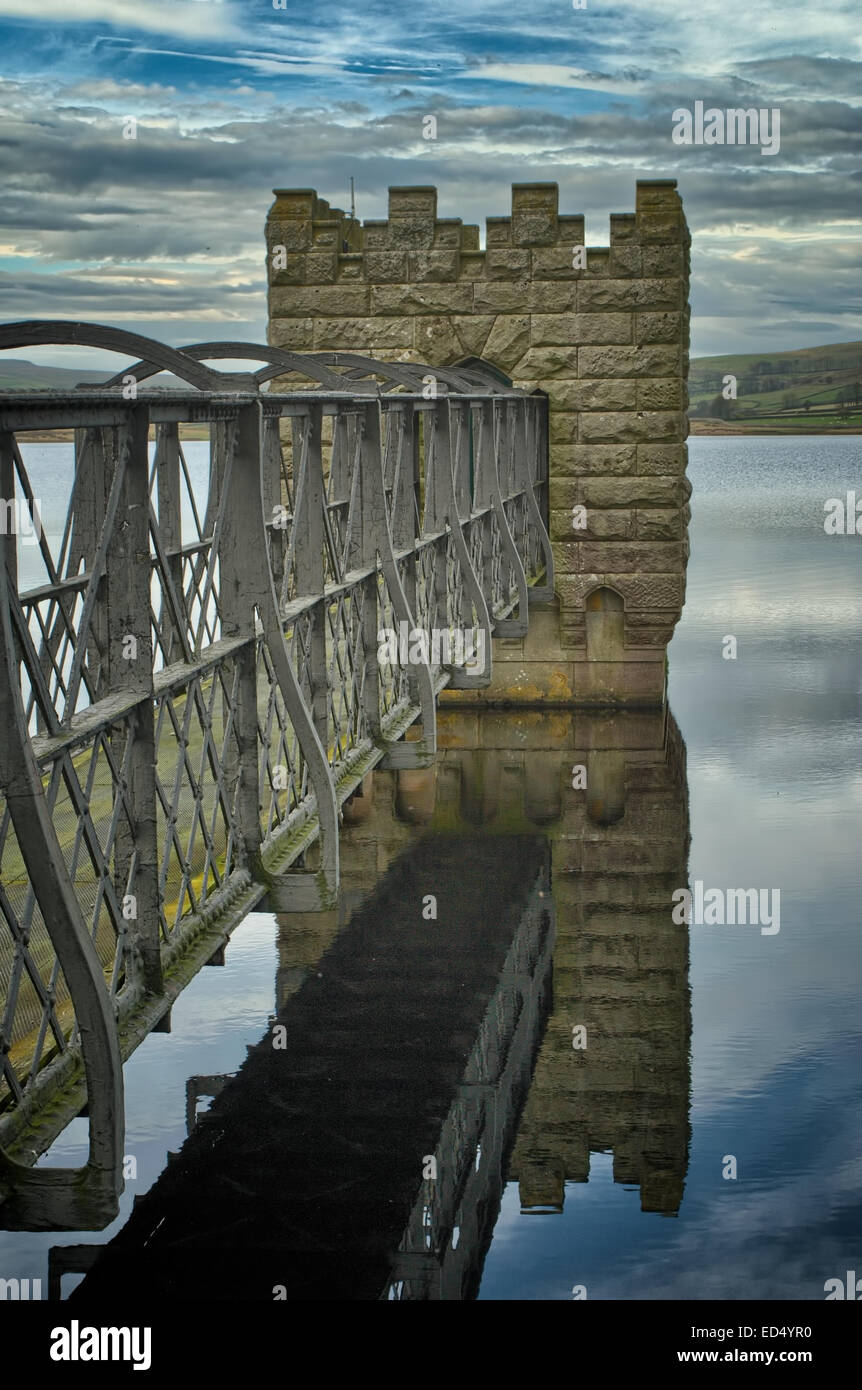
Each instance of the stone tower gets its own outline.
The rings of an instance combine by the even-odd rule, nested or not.
[[[689,234],[675,181],[638,182],[635,213],[610,215],[610,246],[585,248],[583,216],[559,214],[556,183],[514,184],[511,216],[487,218],[486,249],[480,249],[478,227],[438,216],[434,187],[391,187],[388,219],[360,224],[307,189],[278,190],[267,220],[270,344],[298,351],[349,350],[443,367],[477,357],[500,369],[518,387],[547,393],[550,418],[550,529],[556,564],[555,603],[550,610],[532,610],[528,637],[495,641],[493,684],[484,691],[446,692],[446,698],[470,703],[659,704],[665,693],[666,650],[684,602],[690,486],[686,478]]]

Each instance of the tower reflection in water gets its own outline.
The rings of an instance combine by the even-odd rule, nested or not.
[[[690,1009],[687,928],[671,922],[671,893],[687,882],[688,815],[684,744],[670,714],[581,715],[447,710],[440,713],[438,763],[431,771],[374,773],[346,809],[342,852],[343,886],[337,911],[280,918],[276,1017],[235,1077],[198,1077],[188,1081],[188,1139],[112,1241],[80,1261],[90,1269],[73,1300],[105,1297],[119,1278],[142,1298],[465,1299],[476,1297],[506,1179],[517,1179],[524,1212],[561,1211],[566,1181],[586,1181],[591,1150],[613,1150],[615,1180],[639,1187],[643,1210],[675,1214],[682,1198],[688,1151]],[[56,1250],[53,1261],[54,1289],[72,1254]],[[586,767],[586,789],[572,786],[576,766]],[[200,1117],[197,1100],[216,1097]]]

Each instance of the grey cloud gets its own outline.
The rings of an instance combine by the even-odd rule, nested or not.
[[[787,322],[810,313],[817,334],[829,313],[844,332],[848,312],[858,308],[858,257],[831,232],[831,224],[858,220],[858,147],[862,111],[835,100],[782,102],[782,152],[773,162],[754,149],[676,147],[670,141],[671,111],[698,97],[718,106],[763,104],[767,78],[750,63],[745,80],[731,75],[698,92],[696,84],[651,90],[644,106],[620,101],[601,110],[582,113],[573,98],[571,113],[491,102],[477,107],[455,101],[447,91],[430,91],[414,104],[381,115],[347,97],[329,110],[274,104],[240,117],[230,103],[211,99],[197,108],[185,96],[164,124],[148,124],[144,101],[137,141],[123,141],[121,120],[92,102],[85,121],[70,107],[45,114],[44,89],[37,83],[15,95],[20,118],[0,125],[0,154],[6,170],[0,236],[52,264],[169,266],[176,288],[145,282],[148,313],[201,315],[202,305],[263,324],[263,223],[274,186],[311,186],[342,207],[347,202],[350,177],[355,175],[359,216],[386,216],[386,186],[395,183],[437,183],[441,214],[483,224],[486,216],[509,213],[510,182],[538,178],[560,182],[562,211],[586,214],[588,241],[607,241],[609,212],[633,210],[636,178],[677,177],[695,237],[693,271],[694,324],[720,318],[740,326],[767,323],[783,342]],[[10,317],[59,312],[105,317],[93,301],[132,314],[143,285],[119,287],[89,268],[86,281],[59,273],[4,278],[5,311]],[[438,142],[421,142],[421,118],[429,109],[439,116]],[[766,228],[821,237],[790,250]],[[248,269],[249,287],[244,291],[225,282],[224,268]],[[742,243],[756,246],[756,258],[731,259]],[[206,258],[184,268],[184,259]]]
[[[793,54],[782,57],[744,61],[736,65],[740,73],[769,90],[791,90],[802,96],[810,96],[818,92],[834,97],[840,95],[857,99],[862,88],[862,63],[850,59]]]

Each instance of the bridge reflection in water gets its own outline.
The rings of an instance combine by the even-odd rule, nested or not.
[[[613,1150],[615,1181],[639,1187],[642,1210],[674,1215],[681,1203],[688,1159],[690,1006],[687,927],[671,922],[671,893],[687,882],[688,810],[684,746],[672,715],[440,710],[438,763],[430,770],[374,772],[346,808],[339,908],[280,919],[276,1016],[235,1077],[192,1077],[188,1084],[189,1138],[108,1246],[55,1248],[50,1281],[57,1297],[63,1272],[87,1269],[73,1301],[103,1298],[118,1284],[138,1298],[468,1299],[476,1296],[506,1180],[518,1180],[524,1212],[560,1211],[567,1182],[587,1180],[591,1152]],[[572,769],[587,768],[587,790],[572,788]],[[572,1046],[577,1026],[586,1028],[586,1048]],[[212,1094],[212,1107],[198,1116],[198,1099]]]

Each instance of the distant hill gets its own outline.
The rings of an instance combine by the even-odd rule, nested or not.
[[[0,354],[0,391],[15,392],[34,390],[71,390],[78,384],[99,385],[109,379],[120,368],[99,370],[42,366],[29,361]],[[164,373],[158,380],[159,389],[188,389],[176,377]]]
[[[862,341],[770,353],[734,354],[691,359],[689,381],[689,413],[695,433],[711,429],[713,423],[719,429],[782,429],[794,432],[840,430],[862,430]],[[731,374],[736,378],[737,400],[725,400],[722,394],[724,379]]]
[[[862,341],[770,353],[732,354],[691,359],[689,378],[689,412],[693,433],[761,432],[824,432],[848,430],[862,432]],[[77,385],[99,385],[109,378],[109,371],[41,366],[28,360],[0,355],[0,392],[73,389]],[[735,375],[737,400],[724,400],[722,393],[725,376]],[[159,376],[159,388],[189,389],[173,375]]]

